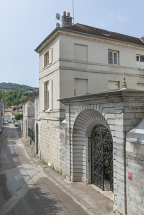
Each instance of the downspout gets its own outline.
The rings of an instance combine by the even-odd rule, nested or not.
[[[71,134],[70,121],[70,104],[69,106],[69,136],[70,150],[70,182],[71,180]]]
[[[127,191],[126,178],[126,128],[124,128],[124,141],[125,139],[124,148],[124,187],[125,193],[124,191],[125,197],[125,214],[127,214]]]

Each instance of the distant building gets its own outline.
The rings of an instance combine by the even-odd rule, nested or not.
[[[4,109],[4,119],[7,120],[11,120],[9,121],[14,120],[14,117],[16,113],[23,113],[23,105],[21,102],[21,104],[13,106],[11,106],[7,108]]]
[[[30,140],[32,144],[35,151],[39,150],[38,149],[38,146],[37,148],[36,143],[38,143],[38,126],[36,122],[38,118],[38,114],[39,98],[39,92],[37,89],[37,91],[33,93],[33,94],[23,101],[23,135],[26,139]]]

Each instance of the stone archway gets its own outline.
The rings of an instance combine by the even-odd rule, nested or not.
[[[72,141],[72,161],[71,176],[73,181],[82,181],[86,183],[86,184],[91,183],[91,154],[90,156],[91,150],[88,139],[91,135],[92,129],[93,129],[95,125],[101,125],[105,126],[110,132],[110,129],[108,124],[105,118],[97,111],[93,109],[86,109],[79,113],[76,118],[74,124],[73,128]]]

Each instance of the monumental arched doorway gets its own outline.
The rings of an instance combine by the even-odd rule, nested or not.
[[[105,167],[107,163],[106,161],[105,154],[108,150],[109,147],[109,154],[111,157],[110,159],[111,163],[109,163],[111,177],[109,177],[109,182],[107,183],[111,184],[110,189],[113,190],[113,143],[110,128],[106,120],[103,115],[96,110],[92,109],[87,109],[82,111],[77,115],[77,116],[74,122],[73,128],[72,141],[72,155],[71,176],[73,181],[83,181],[87,184],[89,183],[93,183],[97,186],[104,190],[106,186],[103,186],[105,178],[106,178],[105,175],[104,171],[106,171]],[[104,173],[101,179],[97,179],[97,183],[93,180],[97,177],[93,175],[96,167],[95,164],[96,163],[104,169],[100,170]],[[100,140],[100,137],[102,143],[103,143],[98,151],[98,140]],[[102,146],[105,150],[101,155],[101,160],[98,155],[99,153],[100,155],[102,149],[101,148]],[[104,134],[108,134],[109,138],[105,135]],[[96,160],[93,160],[95,156]],[[95,137],[96,135],[97,139]],[[98,133],[99,130],[99,135]],[[95,144],[94,142],[95,139]],[[106,143],[109,142],[108,144]]]

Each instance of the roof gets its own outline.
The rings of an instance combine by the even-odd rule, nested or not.
[[[82,101],[90,100],[92,101],[94,99],[100,98],[100,99],[108,96],[112,96],[123,95],[126,93],[139,93],[143,94],[144,97],[144,91],[142,90],[138,90],[126,88],[121,88],[120,90],[116,90],[103,92],[92,94],[88,94],[77,96],[70,97],[64,98],[57,100],[64,104],[67,103],[73,103],[78,101],[79,103],[79,101],[84,102]]]
[[[23,99],[22,104],[26,103],[26,102],[31,100],[34,101],[36,96],[39,95],[39,89],[35,91],[30,95],[28,95],[28,96],[24,101]]]
[[[13,109],[11,108],[6,108],[5,107],[4,112],[13,112]]]
[[[144,116],[142,120],[135,128],[134,128],[130,131],[127,133],[127,137],[130,138],[135,138],[144,139]]]
[[[106,39],[118,41],[128,43],[137,45],[142,46],[144,47],[144,42],[142,41],[142,37],[141,39],[139,38],[126,35],[110,31],[89,26],[77,23],[77,24],[64,27],[56,28],[43,40],[35,50],[36,51],[38,51],[41,46],[55,33],[59,30],[75,32],[75,33],[86,34],[86,35],[98,37]]]

